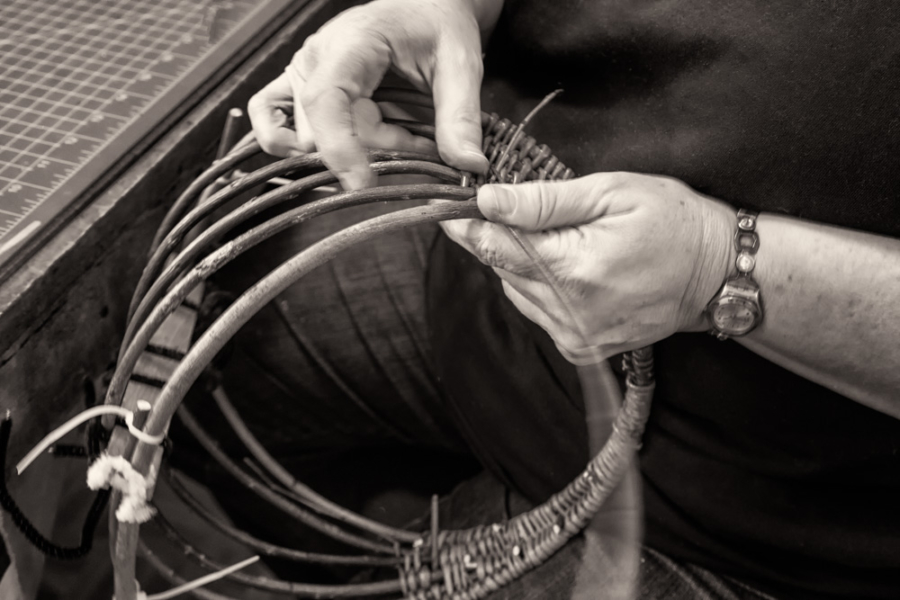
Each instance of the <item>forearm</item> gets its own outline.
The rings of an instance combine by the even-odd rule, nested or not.
[[[445,231],[504,278],[504,292],[524,315],[546,330],[558,346],[574,359],[608,356],[656,342],[678,331],[700,332],[711,328],[704,311],[728,275],[736,272],[733,239],[737,223],[734,207],[697,193],[682,182],[666,177],[628,173],[598,173],[564,182],[542,182],[525,185],[490,185],[479,188],[478,205],[488,222],[449,223]],[[763,213],[756,224],[760,242],[754,275],[760,287],[765,315],[761,324],[747,336],[733,338],[756,353],[800,375],[870,407],[900,417],[900,240]],[[534,262],[497,224],[514,227],[528,240],[553,274],[553,286],[543,270],[534,270]]]
[[[761,214],[757,226],[761,242],[755,274],[763,295],[765,319],[758,329],[738,341],[754,352],[804,377],[875,409],[900,418],[900,253],[900,240],[768,214]]]

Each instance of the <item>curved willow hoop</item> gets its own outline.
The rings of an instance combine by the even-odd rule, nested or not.
[[[482,218],[474,200],[477,185],[486,182],[516,183],[532,180],[564,180],[575,176],[554,155],[508,120],[483,114],[484,149],[492,168],[488,179],[451,169],[436,156],[377,150],[369,152],[373,170],[379,174],[408,173],[430,175],[444,183],[389,186],[341,193],[286,210],[219,246],[228,233],[251,218],[335,180],[316,153],[278,161],[241,177],[222,183],[240,164],[260,152],[256,143],[242,144],[199,177],[174,204],[155,237],[149,261],[132,300],[127,330],[106,402],[119,405],[141,355],[162,325],[198,285],[246,250],[281,231],[336,209],[372,202],[405,199],[445,199],[449,202],[401,210],[351,226],[296,254],[251,287],[212,324],[180,360],[156,400],[143,428],[148,435],[162,435],[189,389],[217,353],[251,317],[286,288],[345,249],[378,235],[424,223],[460,218]],[[588,523],[624,476],[637,449],[649,411],[653,387],[651,350],[647,348],[630,352],[624,402],[591,392],[584,394],[588,417],[619,409],[608,438],[587,465],[582,474],[543,505],[505,522],[456,531],[440,531],[435,517],[430,531],[414,532],[383,525],[342,508],[293,478],[258,442],[220,389],[213,393],[219,407],[262,471],[255,475],[232,461],[183,407],[178,414],[200,442],[229,473],[280,510],[366,554],[346,556],[323,555],[276,546],[250,536],[210,514],[171,476],[173,490],[197,513],[215,527],[264,554],[318,563],[394,566],[398,571],[397,580],[366,584],[326,586],[287,582],[233,573],[232,578],[251,586],[312,598],[358,597],[391,594],[411,599],[481,599],[549,558]],[[138,525],[111,521],[117,599],[135,600],[134,562],[138,547]],[[159,468],[160,453],[151,445],[129,442],[115,447],[144,475]],[[260,184],[285,175],[301,177],[247,201],[207,227],[203,225],[212,213]],[[415,92],[381,90],[375,100],[430,106],[430,99]],[[619,389],[608,368],[598,368],[591,375],[600,381],[584,389]],[[417,134],[433,137],[433,127],[406,121],[395,121]],[[187,545],[185,551],[213,569],[215,563]],[[142,549],[155,565],[162,564],[147,548]],[[177,579],[172,570],[162,565],[163,573]],[[187,243],[189,231],[203,230]],[[206,199],[199,204],[195,199],[206,189]],[[177,540],[178,534],[169,528],[167,535]]]

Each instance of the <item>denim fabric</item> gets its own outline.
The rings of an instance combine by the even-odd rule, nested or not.
[[[728,1],[507,0],[486,52],[482,107],[518,123],[551,89],[565,89],[529,123],[528,132],[579,175],[623,170],[669,176],[736,208],[747,207],[898,238],[900,230],[900,2],[876,0],[865,3],[763,0]],[[708,568],[779,586],[790,598],[900,598],[900,421],[859,404],[759,356],[732,340],[722,342],[702,333],[681,333],[655,344],[656,389],[642,453],[648,542],[669,554]],[[551,429],[545,438],[566,436],[582,418],[576,408],[566,409],[566,372],[547,374],[548,355],[522,343],[520,324],[482,272],[450,241],[434,249],[429,303],[444,310],[433,325],[436,369],[451,388],[459,380],[482,391],[477,403],[498,407],[524,371],[535,396],[552,399],[541,414],[538,401],[515,412],[484,412],[465,423],[467,437],[492,440],[482,461],[506,465],[508,481],[535,498],[567,481],[576,462],[560,460],[537,474],[530,464],[547,456],[544,446],[521,448],[515,438],[493,432],[531,430],[537,422]],[[761,291],[771,309],[802,289],[789,285]],[[449,394],[463,416],[475,412],[470,397],[452,388]],[[487,325],[461,335],[461,326],[473,321]],[[505,369],[514,353],[519,371]]]

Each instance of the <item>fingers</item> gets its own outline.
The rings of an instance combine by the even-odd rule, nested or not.
[[[378,83],[390,64],[390,49],[383,43],[364,36],[355,36],[353,44],[345,44],[339,52],[330,54],[326,60],[319,60],[316,36],[312,36],[294,58],[284,73],[253,97],[248,106],[251,122],[261,147],[270,154],[281,156],[320,150],[326,165],[337,175],[345,189],[357,189],[369,186],[373,178],[363,145],[378,145],[382,139],[398,148],[426,152],[434,152],[434,144],[381,122],[380,111],[367,98]],[[354,120],[357,113],[364,122],[363,130],[369,139],[361,139]],[[360,98],[372,105],[355,106]]]
[[[438,53],[434,72],[433,89],[435,108],[436,142],[442,159],[450,165],[463,170],[486,174],[488,167],[488,162],[481,149],[482,135],[480,96],[483,67],[479,49],[480,43],[475,29],[474,39],[461,41]]]
[[[370,99],[363,98],[356,101],[352,107],[353,118],[359,139],[366,147],[402,150],[432,154],[437,154],[436,142],[427,138],[414,135],[404,128],[398,125],[383,123],[382,114],[378,105]]]
[[[621,346],[589,345],[580,332],[584,331],[581,324],[564,322],[559,318],[565,308],[550,300],[550,290],[538,282],[518,281],[499,273],[503,279],[502,285],[505,295],[522,314],[547,332],[564,358],[574,365],[584,365],[597,363],[625,350]],[[531,293],[519,291],[532,289]]]
[[[343,89],[332,87],[304,94],[302,100],[318,148],[322,153],[324,162],[337,177],[346,191],[369,187],[373,182],[373,175],[369,168],[364,148],[357,135],[352,118],[351,107],[352,100]]]
[[[533,232],[580,225],[589,223],[607,214],[610,207],[611,193],[619,187],[617,173],[593,175],[589,177],[560,182],[542,181],[516,185],[500,184],[482,186],[478,191],[478,207],[489,220]]]
[[[268,153],[279,156],[286,156],[298,152],[308,153],[317,150],[312,130],[300,101],[300,96],[306,83],[296,68],[288,68],[282,76],[272,82],[252,98],[248,107],[252,124],[262,148]],[[366,147],[385,148],[435,154],[437,150],[433,140],[412,134],[401,126],[383,123],[380,107],[369,98],[361,98],[352,105],[352,118],[360,142]]]
[[[436,2],[424,7],[417,2],[397,3],[384,2],[346,10],[307,40],[284,74],[254,98],[252,108],[254,126],[263,149],[281,156],[319,149],[327,166],[337,175],[345,189],[356,189],[370,185],[372,178],[364,147],[374,146],[434,153],[435,143],[410,134],[401,127],[384,123],[376,105],[368,100],[391,65],[420,87],[431,87],[435,101],[437,148],[446,162],[461,169],[485,173],[489,164],[481,151],[481,118],[479,97],[482,74],[480,30],[470,6]],[[288,114],[293,114],[295,136],[290,136]]]
[[[438,151],[433,140],[412,134],[401,126],[384,123],[378,104],[367,98],[360,98],[351,104],[349,112],[350,120],[342,119],[344,103],[334,107],[334,113],[319,112],[319,118],[323,120],[325,133],[317,146],[315,133],[301,101],[307,84],[296,67],[292,66],[252,98],[248,106],[248,110],[257,139],[264,151],[277,156],[288,156],[299,152],[306,153],[320,149],[325,153],[326,163],[353,172],[354,162],[361,155],[365,169],[355,183],[351,182],[346,185],[362,185],[369,173],[363,147],[385,148],[434,154]],[[356,148],[341,140],[341,134],[347,135],[347,127],[351,136],[355,136],[359,144],[361,154],[354,154]],[[344,123],[345,131],[337,130],[331,125],[336,120]],[[336,138],[336,142],[329,145],[329,141]]]
[[[432,140],[412,134],[400,126],[384,123],[376,103],[367,98],[360,98],[352,101],[350,96],[341,89],[333,88],[326,91],[311,104],[304,104],[312,138],[316,140],[315,147],[321,151],[326,164],[338,177],[345,189],[359,189],[373,185],[373,177],[364,148],[385,148],[435,154],[436,146]],[[306,96],[304,102],[310,100]]]
[[[300,103],[308,121],[313,136],[327,166],[339,179],[345,189],[358,189],[366,187],[373,183],[374,176],[369,168],[365,150],[354,122],[352,108],[357,100],[370,97],[391,63],[391,49],[384,41],[361,32],[356,32],[356,37],[350,40],[338,51],[332,46],[333,53],[321,57],[307,78],[303,90],[299,93]],[[296,58],[292,65],[303,66]]]
[[[542,278],[533,279],[495,268],[494,272],[501,278],[506,294],[523,314],[546,330],[560,343],[571,349],[585,346],[583,333],[587,330],[583,323],[577,322],[577,317],[570,308],[570,299],[562,297],[568,292],[557,285],[551,284]]]
[[[531,279],[544,280],[543,268],[550,270],[558,269],[565,256],[562,240],[557,232],[550,232],[535,234],[517,233],[526,238],[520,243],[507,227],[486,221],[469,219],[443,222],[442,227],[449,237],[476,257],[483,264]],[[531,246],[530,252],[522,247],[522,243]]]
[[[345,11],[307,39],[284,74],[254,98],[252,108],[254,126],[263,149],[282,156],[319,149],[325,162],[348,190],[368,186],[372,179],[364,147],[375,146],[431,153],[436,150],[434,142],[410,134],[399,126],[385,124],[376,105],[368,100],[391,65],[420,87],[431,87],[434,94],[437,146],[446,162],[461,169],[483,173],[487,171],[487,160],[481,152],[481,118],[479,97],[482,74],[480,29],[471,6],[452,3],[383,2],[357,7]],[[294,116],[295,135],[291,138],[287,113]]]
[[[300,101],[303,91],[306,87],[306,83],[299,68],[292,62],[285,71],[293,91],[293,125],[298,151],[306,153],[316,151],[316,145],[312,129]]]
[[[509,280],[501,275],[503,279],[502,286],[505,294],[517,309],[527,318],[538,325],[552,335],[555,330],[559,329],[556,324],[543,309],[539,308],[535,302],[517,289]]]
[[[283,75],[274,80],[252,97],[248,104],[248,114],[258,142],[264,151],[275,156],[285,157],[294,152],[312,150],[300,144],[291,122],[290,116],[295,113],[293,89],[287,75]]]

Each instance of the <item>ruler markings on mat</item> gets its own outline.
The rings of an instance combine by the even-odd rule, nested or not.
[[[49,225],[59,226],[58,217],[123,155],[149,133],[260,29],[280,15],[291,0],[10,0],[0,7],[0,268],[34,235]]]

